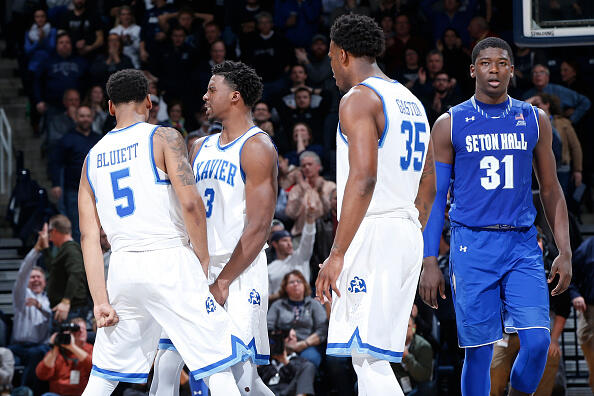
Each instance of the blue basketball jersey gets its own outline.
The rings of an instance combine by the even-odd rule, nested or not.
[[[451,125],[451,140],[455,154],[454,177],[450,218],[453,223],[469,227],[531,227],[534,221],[536,212],[533,204],[531,191],[533,150],[539,137],[538,113],[530,104],[511,98],[501,104],[490,105],[479,102],[472,98],[450,109]]]

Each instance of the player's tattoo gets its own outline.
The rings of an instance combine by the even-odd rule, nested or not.
[[[424,229],[425,224],[426,225],[430,215],[432,207],[432,202],[428,202],[420,193],[415,200],[415,205],[419,213],[419,220]],[[434,174],[435,170],[433,152],[430,148],[427,152],[425,163],[421,177],[420,183],[423,183],[423,179]]]
[[[183,138],[179,132],[175,128],[161,127],[156,130],[157,135],[164,143],[173,154],[176,159],[178,164],[175,173],[183,185],[191,185],[195,184],[194,174],[188,161],[188,154],[187,147]]]
[[[434,163],[433,150],[428,150],[426,156],[426,158],[424,168],[421,176],[421,180],[426,177],[433,174],[434,172],[435,167]]]

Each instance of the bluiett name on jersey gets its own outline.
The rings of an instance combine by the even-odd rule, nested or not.
[[[137,151],[138,143],[135,143],[128,146],[107,152],[99,153],[97,156],[97,168],[120,164],[137,158]]]

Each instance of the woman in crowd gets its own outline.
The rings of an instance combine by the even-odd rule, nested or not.
[[[187,136],[187,131],[185,127],[185,121],[183,117],[183,109],[181,101],[171,101],[167,109],[167,111],[169,118],[165,121],[160,124],[160,125],[174,128],[181,132],[183,136]]]
[[[267,318],[269,331],[280,330],[288,334],[291,330],[295,331],[296,337],[290,338],[287,342],[286,347],[319,367],[322,357],[318,346],[327,339],[328,322],[325,309],[319,302],[311,297],[311,289],[302,273],[296,269],[284,275],[281,285],[280,294],[281,298],[272,304],[269,310]]]
[[[123,53],[130,58],[135,68],[140,68],[140,43],[141,39],[140,35],[141,31],[141,27],[134,23],[134,19],[131,8],[128,6],[123,6],[119,8],[119,24],[110,30],[109,34],[117,34],[122,38],[123,46]]]
[[[93,132],[97,133],[101,135],[103,134],[104,129],[103,129],[105,121],[108,115],[107,103],[102,87],[98,85],[94,85],[88,92],[82,104],[89,106],[92,112],[93,118],[92,128]]]
[[[108,35],[107,42],[107,49],[106,53],[98,55],[97,57],[91,66],[90,71],[92,82],[94,85],[105,86],[110,75],[116,72],[124,69],[133,68],[134,66],[129,57],[123,54],[123,45],[121,37],[118,34],[112,33]]]
[[[42,9],[37,9],[34,13],[34,22],[30,29],[25,34],[24,48],[26,57],[28,62],[27,67],[27,76],[23,80],[27,94],[32,95],[32,88],[31,83],[33,80],[33,76],[43,61],[48,58],[51,53],[55,50],[57,33],[56,28],[52,27],[48,21],[46,12]]]
[[[298,122],[293,127],[292,137],[295,150],[291,151],[286,154],[286,157],[291,165],[299,166],[299,155],[305,151],[314,151],[320,158],[324,158],[324,151],[322,146],[318,144],[312,144],[312,131],[309,125],[303,122]]]

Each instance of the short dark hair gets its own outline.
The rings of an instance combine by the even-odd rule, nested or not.
[[[147,79],[143,73],[139,70],[131,69],[124,69],[113,74],[109,77],[106,88],[109,99],[116,105],[123,103],[135,102],[140,103],[145,99],[149,92],[149,84]]]
[[[472,64],[475,64],[480,51],[487,48],[499,48],[507,51],[512,65],[514,64],[514,57],[513,52],[510,46],[506,41],[496,37],[489,37],[482,40],[476,44],[472,52]]]
[[[312,93],[310,89],[306,87],[302,86],[300,87],[299,87],[294,91],[294,95],[295,95],[299,92],[300,92],[304,91],[308,93],[311,98],[312,94]]]
[[[376,21],[369,17],[364,15],[352,14],[345,14],[336,19],[331,29],[330,38],[339,47],[357,57],[363,57],[376,58],[384,52],[385,48],[385,40],[383,31]]]
[[[262,97],[263,87],[262,79],[257,74],[254,69],[241,62],[229,61],[225,61],[212,67],[212,75],[222,75],[226,82],[235,90],[239,91],[246,106],[252,108],[257,101]]]
[[[537,93],[539,94],[535,95],[540,97],[543,103],[548,104],[549,104],[549,111],[551,115],[560,115],[561,113],[561,105],[559,97],[556,95],[545,93]]]
[[[61,38],[65,36],[67,36],[70,40],[72,43],[72,39],[70,35],[67,31],[63,30],[59,30],[57,33],[56,38],[56,42]]]

